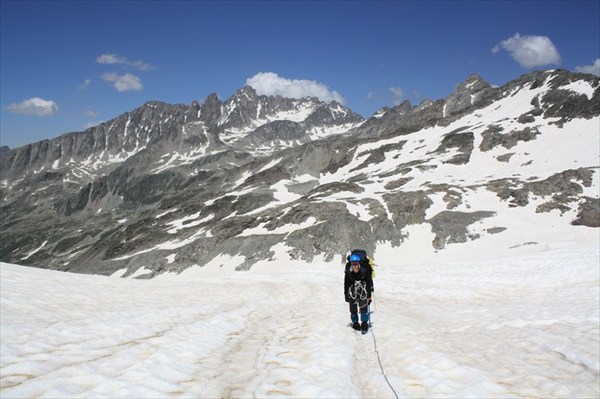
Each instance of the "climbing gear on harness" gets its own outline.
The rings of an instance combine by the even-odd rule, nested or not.
[[[354,285],[349,287],[349,292],[350,298],[355,300],[359,299],[365,301],[363,300],[367,300],[367,295],[366,282],[362,281],[355,281]]]

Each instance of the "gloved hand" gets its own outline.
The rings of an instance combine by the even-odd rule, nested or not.
[[[345,296],[345,300],[346,302],[350,302],[350,298],[351,299],[348,293],[346,293]]]
[[[372,300],[372,298],[367,298],[367,301],[369,305],[371,304]]]

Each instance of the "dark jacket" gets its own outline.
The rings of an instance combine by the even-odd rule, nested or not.
[[[354,272],[351,270],[345,272],[344,288],[344,292],[347,303],[350,301],[349,294],[349,288],[354,285],[355,281],[364,281],[366,284],[367,298],[370,299],[373,291],[373,287],[372,272],[369,267],[362,266],[358,272]]]

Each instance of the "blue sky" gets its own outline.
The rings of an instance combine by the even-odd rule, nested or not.
[[[88,127],[134,109],[151,100],[187,104],[195,100],[201,101],[215,91],[223,101],[249,82],[263,94],[315,95],[326,101],[334,99],[367,118],[384,106],[392,107],[405,99],[416,105],[425,99],[444,98],[472,73],[477,72],[492,85],[501,85],[533,70],[560,68],[600,73],[600,1],[207,1],[0,1],[0,75],[1,119],[0,144],[16,147]]]

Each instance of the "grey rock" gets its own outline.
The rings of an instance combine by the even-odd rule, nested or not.
[[[446,244],[455,243],[463,243],[478,238],[478,235],[469,235],[467,227],[472,224],[482,219],[496,215],[496,212],[481,211],[470,213],[450,211],[443,211],[427,221],[432,225],[432,230],[436,236],[433,242],[433,247],[439,250],[444,248]]]
[[[488,83],[477,74],[473,73],[466,81],[462,82],[452,94],[450,94],[446,100],[444,111],[444,116],[449,116],[457,114],[478,104],[484,100],[492,96],[495,92]]]
[[[597,228],[600,227],[600,198],[583,197],[584,201],[579,205],[578,210],[577,218],[573,220],[571,224],[580,226],[584,226]]]
[[[274,246],[285,244],[290,259],[314,260],[318,256],[329,260],[341,258],[349,248],[362,247],[372,253],[380,241],[400,247],[408,237],[407,226],[429,224],[436,237],[431,246],[436,250],[479,238],[469,233],[469,225],[495,214],[491,211],[457,212],[470,206],[470,194],[482,187],[495,193],[507,207],[527,207],[533,199],[545,199],[531,212],[578,211],[571,223],[586,228],[599,228],[599,201],[585,194],[594,182],[597,165],[573,169],[572,164],[546,178],[495,177],[479,170],[482,179],[469,185],[438,183],[434,174],[441,163],[451,164],[439,169],[470,170],[474,152],[496,150],[499,168],[522,155],[517,145],[527,141],[533,145],[551,116],[560,125],[572,119],[598,117],[598,89],[591,98],[563,88],[574,80],[582,80],[598,88],[598,78],[559,70],[528,73],[496,89],[474,74],[446,99],[426,100],[414,108],[409,102],[384,110],[366,121],[338,103],[324,103],[315,98],[291,99],[274,96],[260,96],[250,87],[245,87],[223,102],[213,93],[202,102],[176,106],[154,101],[93,128],[9,150],[0,159],[0,230],[0,260],[40,267],[86,273],[131,275],[146,267],[140,279],[202,266],[221,255],[244,256],[238,270],[248,270],[256,261],[274,259]],[[511,130],[490,124],[480,136],[481,128],[461,123],[449,130],[417,160],[412,153],[427,143],[426,137],[417,145],[413,134],[407,154],[407,134],[435,126],[442,129],[466,115],[476,115],[484,107],[521,91],[547,86],[551,89],[507,117],[518,126]],[[343,133],[314,140],[310,134],[353,124],[358,126]],[[480,234],[512,234],[505,226],[485,228]],[[433,203],[441,198],[446,209],[427,219]],[[365,185],[374,182],[385,182],[378,193],[367,193]],[[340,172],[339,179],[322,184],[324,176]],[[286,191],[295,195],[292,200],[280,201]],[[419,178],[422,172],[428,172],[427,180]],[[166,256],[177,256],[172,264]],[[167,242],[178,247],[168,250]]]
[[[474,134],[471,132],[464,132],[460,133],[456,132],[452,132],[445,135],[440,145],[434,153],[442,155],[452,149],[456,150],[459,153],[450,159],[445,161],[445,163],[460,165],[468,163],[474,147]]]
[[[537,128],[526,127],[522,130],[518,131],[512,131],[507,133],[503,133],[501,128],[492,125],[487,131],[482,134],[483,139],[479,147],[481,151],[489,151],[499,146],[510,149],[517,145],[517,143],[522,141],[525,142],[533,140],[540,134]]]

